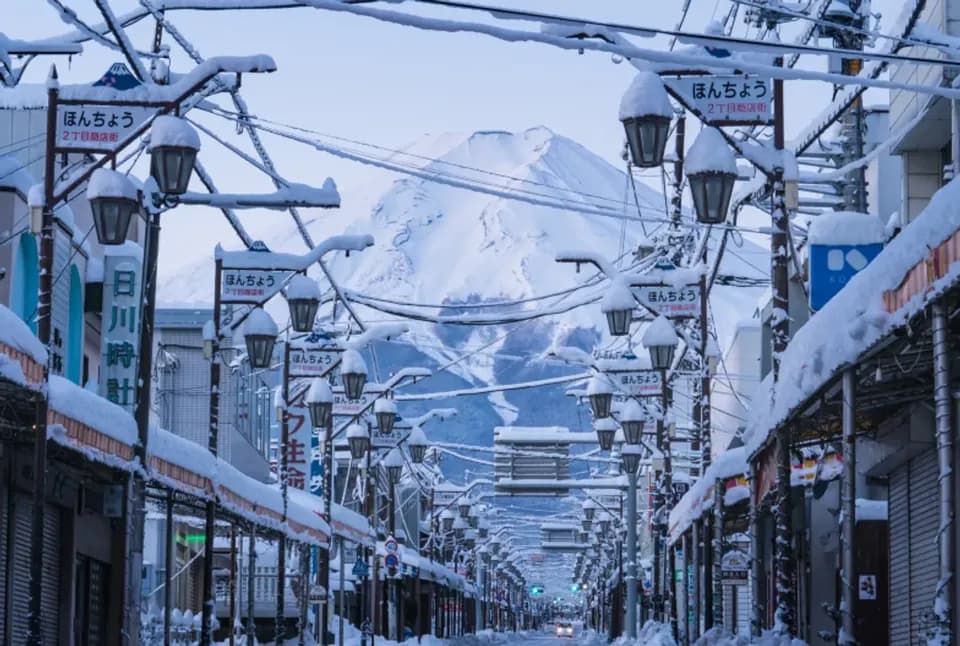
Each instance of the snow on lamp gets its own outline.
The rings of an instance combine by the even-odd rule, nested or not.
[[[182,118],[170,115],[162,115],[155,118],[151,128],[149,150],[151,157],[151,175],[156,181],[161,192],[170,195],[181,195],[186,192],[200,146],[200,139],[194,128]]]
[[[386,456],[381,463],[387,475],[387,480],[391,485],[395,485],[399,483],[402,473],[404,462],[401,452],[399,448],[393,448]]]
[[[377,399],[374,404],[374,410],[380,435],[389,435],[392,433],[398,413],[397,405],[395,401],[385,397]]]
[[[341,375],[344,386],[345,396],[350,400],[359,400],[362,396],[367,377],[367,366],[361,355],[355,350],[349,349],[344,351],[341,360]]]
[[[450,509],[444,509],[440,514],[440,519],[442,526],[444,532],[449,532],[452,530],[453,526],[456,516]]]
[[[610,336],[624,336],[629,334],[635,302],[632,292],[624,280],[618,278],[613,280],[611,285],[604,295],[601,301],[601,310],[606,318]]]
[[[624,127],[632,162],[636,167],[647,168],[657,167],[662,164],[673,113],[673,109],[662,81],[656,74],[648,71],[641,71],[634,79],[621,99],[619,117]]]
[[[334,400],[333,393],[327,380],[320,378],[313,378],[306,393],[305,398],[313,428],[326,428],[331,420]]]
[[[592,519],[586,518],[581,520],[581,527],[584,532],[590,532],[592,525]]]
[[[320,289],[316,281],[303,274],[296,274],[291,279],[286,287],[285,294],[287,300],[292,327],[294,331],[301,333],[307,333],[312,331],[321,298]]]
[[[99,168],[91,174],[86,191],[99,244],[106,246],[122,244],[126,239],[130,223],[139,206],[137,186],[124,174],[110,169]]]
[[[640,404],[635,399],[630,399],[625,404],[620,415],[620,425],[623,431],[625,442],[628,445],[636,445],[640,444],[646,417],[645,412]]]
[[[613,447],[615,437],[618,429],[615,421],[612,418],[608,417],[597,420],[593,426],[597,434],[598,440],[601,450],[606,451],[610,451]]]
[[[621,451],[621,461],[625,472],[629,477],[633,477],[637,474],[642,454],[642,448],[637,444],[626,444]]]
[[[244,323],[244,339],[250,364],[255,369],[267,369],[271,364],[274,346],[278,335],[278,327],[270,315],[261,308],[254,308],[250,313]]]
[[[456,517],[453,523],[454,536],[458,539],[462,539],[469,528],[468,522],[462,517]]]
[[[347,439],[351,456],[355,460],[361,459],[366,453],[369,447],[369,438],[368,434],[360,424],[353,424],[348,427],[346,434]]]
[[[653,369],[658,370],[666,370],[671,366],[678,341],[678,336],[671,323],[665,316],[660,315],[648,326],[643,335],[642,342],[649,352]]]
[[[424,461],[428,444],[425,434],[419,426],[415,426],[411,431],[407,439],[407,445],[411,459],[414,464],[420,464]]]
[[[477,526],[478,534],[480,539],[487,539],[489,535],[489,531],[490,527],[489,521],[485,518],[480,518]]]
[[[469,516],[470,512],[473,502],[468,498],[462,498],[457,506],[459,514],[461,518],[466,518]]]
[[[593,414],[596,419],[603,419],[608,418],[610,414],[613,396],[613,386],[609,379],[606,375],[599,374],[593,376],[587,386],[587,395]]]
[[[684,169],[690,188],[698,221],[704,224],[720,224],[725,221],[737,175],[736,157],[719,131],[711,127],[706,127],[701,130],[693,144],[688,151],[684,163]]]

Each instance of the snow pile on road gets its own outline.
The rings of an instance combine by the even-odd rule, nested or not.
[[[760,637],[752,640],[748,637],[734,634],[724,627],[720,626],[711,629],[702,635],[698,640],[694,642],[694,646],[807,646],[804,641],[781,634],[775,629],[763,632]]]

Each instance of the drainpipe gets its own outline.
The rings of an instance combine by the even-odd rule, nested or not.
[[[856,453],[855,420],[856,398],[856,368],[847,368],[842,375],[842,424],[843,446],[843,474],[841,500],[842,517],[841,530],[842,563],[841,582],[841,630],[837,641],[839,646],[851,646],[857,643],[855,618],[856,584],[855,550],[854,539],[856,520]]]
[[[936,435],[938,452],[940,524],[938,534],[939,576],[934,605],[934,614],[937,620],[934,637],[940,636],[945,644],[952,643],[952,616],[955,599],[953,593],[955,582],[954,548],[956,541],[956,532],[953,515],[954,511],[954,491],[955,485],[952,435],[953,431],[952,406],[950,391],[949,352],[946,317],[942,304],[935,303],[931,306],[934,362],[934,393],[936,417]]]

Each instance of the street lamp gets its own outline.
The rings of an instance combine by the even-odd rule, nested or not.
[[[316,281],[303,274],[296,274],[290,280],[286,288],[285,293],[289,309],[292,329],[296,332],[305,333],[312,331],[321,298],[320,288]]]
[[[460,517],[465,519],[469,516],[472,504],[472,500],[468,498],[462,498],[457,506]]]
[[[635,302],[631,289],[621,278],[615,278],[601,300],[601,310],[606,318],[610,336],[625,336],[629,334]]]
[[[379,433],[382,435],[389,435],[393,430],[398,411],[395,401],[388,398],[384,397],[376,400],[374,404],[374,410],[377,422]]]
[[[402,473],[404,462],[401,452],[399,448],[393,448],[382,461],[382,465],[385,470],[389,484],[394,486],[399,483]]]
[[[106,246],[122,244],[126,239],[130,222],[139,207],[137,186],[124,174],[110,169],[99,168],[91,174],[86,191],[99,244]]]
[[[688,152],[684,161],[684,168],[690,188],[698,221],[704,224],[722,224],[726,219],[733,188],[737,178],[737,169],[735,156],[718,130],[711,127],[705,127],[700,132]]]
[[[263,308],[253,308],[244,323],[243,333],[248,356],[252,368],[257,369],[269,368],[272,358],[274,346],[278,335],[278,327],[270,315]]]
[[[181,195],[186,192],[194,167],[197,154],[200,148],[200,139],[194,128],[182,118],[171,115],[162,115],[155,118],[151,127],[150,140],[148,151],[151,156],[151,174],[162,193],[170,195]]]
[[[607,375],[597,374],[592,377],[587,387],[587,394],[593,414],[596,419],[604,419],[609,417],[611,408],[614,388]]]
[[[606,451],[610,451],[613,447],[614,441],[618,427],[613,418],[609,417],[597,420],[594,424],[594,428],[597,434],[598,440],[601,450]]]
[[[320,378],[315,378],[311,380],[310,386],[306,392],[305,399],[313,427],[326,429],[331,419],[334,399],[332,390],[327,380]]]
[[[582,504],[582,508],[584,515],[585,519],[592,521],[595,515],[597,507],[597,503],[593,500],[588,498]]]
[[[450,509],[444,509],[440,514],[440,518],[442,526],[444,532],[448,532],[452,530],[456,516]]]
[[[357,350],[348,349],[343,352],[341,360],[341,376],[343,380],[345,394],[348,400],[359,400],[362,396],[367,376],[367,367],[365,361]]]
[[[648,71],[640,71],[623,96],[620,104],[619,117],[624,126],[633,164],[642,168],[658,167],[662,164],[673,111],[669,98],[661,80],[656,74]]]
[[[642,343],[649,350],[652,366],[656,370],[667,370],[671,366],[678,341],[678,336],[673,326],[665,316],[660,315],[650,324],[643,334]]]
[[[407,445],[410,453],[411,461],[415,464],[421,464],[424,460],[428,446],[427,439],[424,432],[419,426],[415,426],[411,431],[407,439]]]
[[[467,529],[469,529],[469,525],[467,521],[462,517],[456,517],[453,523],[453,528],[454,534],[457,539],[462,539],[464,536]]]
[[[635,399],[629,399],[624,406],[620,414],[620,424],[624,434],[624,438],[627,445],[640,445],[646,417],[645,412],[640,404]]]
[[[584,532],[589,532],[592,527],[592,519],[586,518],[581,520],[581,527]]]
[[[351,456],[355,460],[361,459],[366,453],[369,447],[369,437],[367,432],[358,424],[352,424],[347,428],[346,435]]]
[[[638,470],[642,454],[642,449],[639,445],[633,444],[627,444],[622,448],[621,455],[621,459],[624,470],[630,478],[634,478]]]

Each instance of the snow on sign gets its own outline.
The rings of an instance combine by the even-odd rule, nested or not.
[[[269,270],[247,269],[240,269],[223,267],[221,271],[220,288],[221,304],[261,304],[280,291],[289,272]]]
[[[678,78],[664,78],[664,83],[672,90],[682,97],[691,107],[700,112],[707,121],[715,125],[773,124],[772,85],[770,79],[741,75],[720,76],[710,75],[708,76],[689,76]]]
[[[153,108],[144,106],[122,105],[106,105],[92,101],[87,103],[60,102],[57,106],[57,122],[56,145],[58,149],[98,152],[112,151],[122,142],[131,136],[136,128],[142,124],[157,111]],[[95,87],[108,87],[122,91],[137,87],[141,84],[123,63],[116,63],[99,79],[91,85]]]
[[[814,217],[808,229],[809,257],[810,305],[812,309],[819,310],[846,285],[851,278],[865,268],[881,252],[885,235],[883,225],[878,217],[867,214],[841,211]]]
[[[643,305],[657,313],[662,314],[670,318],[694,318],[699,316],[701,311],[700,298],[700,290],[698,285],[687,285],[675,286],[661,284],[657,285],[642,285],[634,286],[634,294]]]

